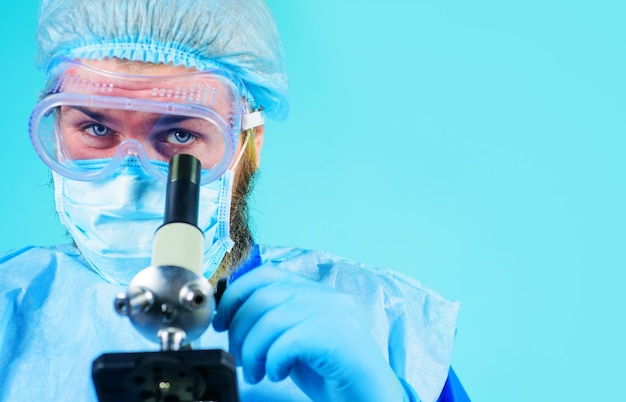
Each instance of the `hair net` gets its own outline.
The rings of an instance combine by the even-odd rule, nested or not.
[[[252,97],[256,106],[263,106],[267,116],[282,121],[288,113],[287,93],[288,89],[282,44],[270,10],[263,0],[108,0],[104,1],[82,0],[41,0],[37,33],[38,50],[36,63],[38,68],[46,69],[51,60],[57,57],[92,59],[116,58],[157,63],[171,63],[204,70],[217,67],[226,68],[240,77]]]

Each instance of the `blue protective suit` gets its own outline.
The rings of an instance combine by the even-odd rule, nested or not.
[[[116,315],[112,306],[115,295],[124,288],[106,282],[90,270],[76,249],[69,245],[49,248],[25,248],[6,255],[0,259],[0,401],[23,401],[32,399],[46,401],[97,401],[90,376],[92,361],[104,352],[153,351],[159,347],[142,337],[127,320]],[[397,376],[410,384],[423,401],[462,401],[468,399],[450,366],[458,304],[445,300],[413,280],[391,271],[374,270],[327,254],[290,248],[276,248],[260,246],[237,275],[265,264],[292,271],[332,287],[353,297],[367,316],[371,332]],[[288,379],[275,383],[265,379],[253,386],[242,381],[243,376],[238,372],[241,401],[305,401],[309,399]],[[211,327],[193,346],[199,348],[228,350],[228,333],[217,333]]]

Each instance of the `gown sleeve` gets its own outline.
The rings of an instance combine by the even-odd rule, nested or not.
[[[470,402],[470,398],[469,398],[460,381],[451,366],[443,389],[437,401],[438,402]]]

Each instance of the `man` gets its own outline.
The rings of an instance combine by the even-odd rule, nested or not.
[[[270,12],[262,0],[42,0],[37,34],[39,67],[46,71],[48,81],[30,120],[31,141],[41,158],[52,170],[57,211],[76,244],[49,248],[24,248],[0,259],[0,342],[0,400],[23,400],[34,397],[43,400],[96,400],[89,376],[92,361],[104,352],[155,350],[155,345],[142,338],[110,308],[115,295],[142,269],[149,265],[154,231],[162,223],[168,159],[181,152],[195,156],[202,166],[198,227],[204,232],[203,274],[213,282],[224,276],[230,279],[210,329],[193,343],[194,348],[228,348],[240,366],[240,394],[242,401],[264,400],[287,401],[405,401],[464,400],[465,395],[449,366],[458,307],[409,279],[392,272],[374,270],[326,254],[296,249],[280,249],[255,244],[248,228],[246,202],[264,140],[263,116],[282,120],[287,114],[287,86],[281,43]]]

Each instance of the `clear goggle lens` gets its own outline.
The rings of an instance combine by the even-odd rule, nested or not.
[[[184,153],[197,157],[203,166],[202,183],[210,182],[220,176],[231,164],[242,127],[241,120],[245,105],[232,77],[222,71],[194,72],[176,75],[142,76],[114,73],[73,61],[64,60],[53,70],[43,98],[34,109],[30,123],[30,135],[35,149],[47,165],[60,174],[76,180],[95,180],[108,175],[127,157],[137,158],[148,172],[160,179],[166,178],[159,166],[177,154]],[[109,161],[97,169],[86,169],[89,160]]]

